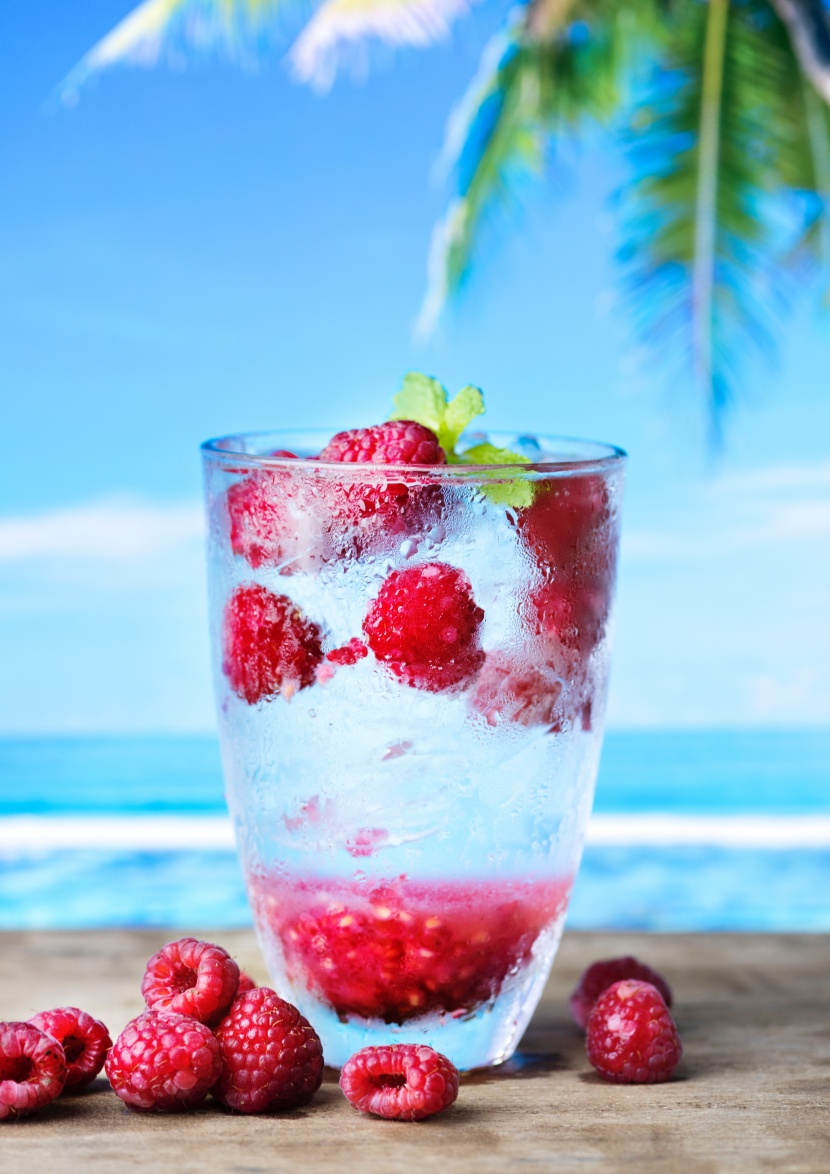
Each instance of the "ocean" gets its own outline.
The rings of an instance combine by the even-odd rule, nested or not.
[[[571,929],[830,931],[830,730],[788,732],[611,732],[606,736],[591,830],[567,920]],[[190,929],[239,927],[251,922],[225,812],[218,746],[212,737],[0,738],[0,929],[165,925]]]

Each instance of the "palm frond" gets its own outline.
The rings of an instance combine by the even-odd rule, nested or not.
[[[706,398],[713,428],[717,430],[723,408],[734,394],[742,354],[749,348],[770,353],[779,316],[793,291],[782,262],[791,245],[790,226],[782,200],[804,130],[804,106],[792,100],[794,56],[783,26],[765,0],[693,0],[676,13],[672,36],[646,99],[634,115],[631,156],[638,173],[625,194],[624,246],[620,254],[625,269],[624,287],[640,335],[660,352],[662,362],[682,375],[691,367]]]
[[[430,333],[448,297],[460,287],[475,257],[485,220],[492,219],[500,209],[508,208],[528,177],[541,174],[557,142],[574,137],[589,124],[607,124],[623,105],[625,80],[636,40],[642,35],[641,15],[653,16],[654,4],[646,3],[635,13],[629,7],[590,0],[536,0],[512,16],[484,52],[479,72],[449,122],[442,159],[455,171],[456,191],[434,232],[430,254],[427,291],[419,319],[419,331]]]
[[[238,58],[255,42],[267,20],[283,7],[284,0],[144,0],[90,50],[65,78],[58,89],[58,99],[67,106],[77,102],[80,90],[91,77],[119,63],[150,67],[166,56],[175,59],[187,48],[202,50],[220,49],[232,58]]]
[[[326,0],[309,21],[291,49],[290,58],[295,76],[321,90],[329,89],[344,58],[364,49],[363,43],[368,39],[376,39],[390,46],[426,46],[448,35],[452,23],[469,11],[474,0]]]

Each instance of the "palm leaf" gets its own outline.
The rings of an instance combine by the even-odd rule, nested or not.
[[[330,88],[342,59],[368,38],[376,39],[390,46],[425,46],[446,36],[453,22],[468,12],[474,0],[325,0],[305,27],[292,48],[290,57],[296,77],[322,90]]]
[[[202,50],[220,48],[232,57],[239,57],[249,45],[255,42],[267,19],[273,16],[283,4],[283,0],[144,0],[90,50],[66,77],[58,91],[59,100],[68,105],[74,104],[83,85],[102,70],[117,64],[153,66],[164,56],[176,57],[188,46]]]
[[[572,138],[591,124],[607,124],[623,105],[626,79],[636,45],[643,36],[646,19],[653,20],[657,5],[646,3],[632,7],[593,0],[537,0],[509,18],[505,27],[485,51],[479,71],[449,123],[442,158],[456,173],[456,192],[433,233],[427,293],[420,314],[419,329],[427,333],[432,329],[448,297],[461,286],[476,257],[485,223],[509,205],[528,177],[541,175],[556,143]]]
[[[714,429],[734,392],[743,352],[754,349],[770,352],[779,315],[793,291],[783,265],[792,241],[781,201],[803,148],[805,105],[792,101],[791,82],[798,72],[784,27],[765,0],[693,0],[677,12],[661,69],[655,73],[649,96],[636,113],[631,155],[638,173],[625,195],[629,211],[623,226],[626,243],[620,255],[626,270],[624,285],[639,334],[660,350],[661,359],[682,374],[691,366],[708,403]]]

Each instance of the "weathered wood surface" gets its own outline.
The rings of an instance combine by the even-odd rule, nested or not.
[[[359,1115],[343,1100],[332,1072],[310,1107],[289,1114],[247,1118],[228,1114],[213,1104],[185,1117],[143,1115],[127,1110],[100,1079],[86,1095],[58,1100],[37,1116],[0,1127],[0,1169],[6,1174],[71,1174],[75,1171],[252,1174],[292,1171],[393,1174],[432,1170],[447,1174],[533,1170],[624,1172],[821,1172],[830,1171],[830,940],[818,935],[704,935],[566,934],[547,992],[521,1047],[522,1059],[489,1074],[464,1077],[458,1102],[448,1113],[422,1124],[392,1123]],[[603,1084],[587,1064],[581,1036],[567,1014],[567,995],[581,969],[593,959],[631,951],[667,973],[675,989],[677,1019],[686,1051],[677,1079],[653,1088]],[[91,933],[0,933],[0,1017],[14,1020],[55,1005],[79,1004],[107,1022],[114,1036],[142,1006],[138,988],[145,958],[177,932],[128,931]],[[213,934],[257,979],[266,979],[252,935],[243,932]]]

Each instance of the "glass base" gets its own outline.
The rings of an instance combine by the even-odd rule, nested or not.
[[[412,1018],[401,1024],[353,1016],[341,1016],[312,993],[286,979],[279,951],[275,950],[271,935],[260,934],[260,942],[277,992],[296,1005],[314,1027],[321,1038],[326,1066],[340,1069],[355,1052],[365,1047],[403,1043],[427,1044],[449,1058],[460,1071],[492,1067],[505,1062],[513,1055],[540,999],[563,931],[565,917],[564,912],[537,938],[530,961],[504,981],[498,994],[474,1010],[445,1013],[433,1011]]]

